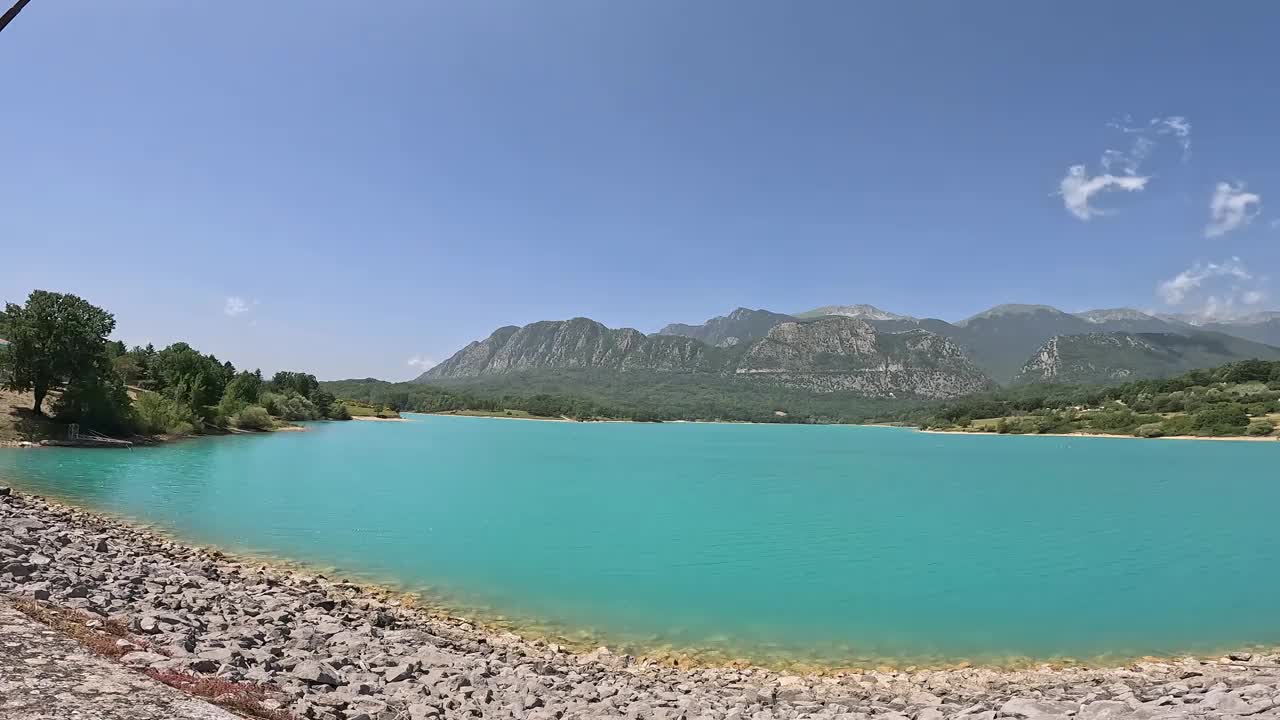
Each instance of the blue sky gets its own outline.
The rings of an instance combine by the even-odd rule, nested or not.
[[[1280,271],[1280,228],[1269,206],[1280,192],[1280,96],[1274,91],[1280,5],[1131,3],[961,3],[677,1],[271,2],[236,7],[195,0],[35,0],[0,37],[0,66],[6,69],[0,112],[0,299],[19,300],[34,287],[75,292],[116,312],[121,339],[162,345],[181,338],[244,367],[312,369],[322,378],[415,376],[410,359],[440,359],[498,326],[581,315],[650,332],[672,321],[695,322],[742,305],[787,312],[825,304],[869,302],[894,311],[954,320],[1003,302],[1049,303],[1070,310],[1115,306],[1226,314],[1275,306],[1271,276]]]

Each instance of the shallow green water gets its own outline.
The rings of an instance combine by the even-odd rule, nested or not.
[[[805,426],[582,424],[413,416],[413,423],[318,423],[311,432],[208,439],[132,451],[0,451],[0,481],[162,525],[183,538],[306,561],[433,591],[461,609],[481,608],[573,632],[590,631],[617,647],[709,648],[732,655],[835,662],[890,658],[920,660],[1125,656],[1280,643],[1280,527],[1280,444],[936,435],[889,428]]]

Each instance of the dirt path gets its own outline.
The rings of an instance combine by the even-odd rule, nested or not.
[[[65,434],[65,430],[46,418],[36,416],[31,410],[33,399],[30,394],[20,394],[5,390],[0,390],[0,446],[25,441],[37,441]],[[46,400],[44,405],[47,413],[50,402]]]

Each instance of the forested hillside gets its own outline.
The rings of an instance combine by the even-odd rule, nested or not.
[[[1236,436],[1272,437],[1280,420],[1280,361],[1248,360],[1209,369],[1200,369],[1169,378],[1140,380],[1113,386],[1049,385],[1027,385],[940,403],[932,403],[880,416],[879,420],[902,422],[932,429],[1023,434],[1082,432],[1150,437],[1171,436]]]

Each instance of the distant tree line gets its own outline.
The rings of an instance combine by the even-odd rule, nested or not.
[[[618,419],[641,421],[710,420],[773,423],[861,423],[891,409],[915,406],[921,401],[873,399],[849,393],[812,393],[736,378],[687,373],[580,371],[553,371],[496,376],[453,386],[415,383],[392,383],[371,379],[326,382],[321,384],[340,398],[386,405],[404,412],[440,412],[472,410],[500,413],[511,409],[542,417],[566,417],[579,420]]]
[[[36,290],[23,305],[8,303],[0,317],[0,336],[10,341],[0,353],[0,380],[8,390],[33,394],[32,411],[43,416],[48,396],[57,393],[51,407],[53,418],[110,433],[183,434],[230,428],[262,430],[272,427],[276,420],[350,419],[346,410],[311,374],[282,371],[265,380],[260,370],[239,371],[231,364],[179,342],[158,350],[151,345],[126,348],[122,342],[107,340],[115,325],[114,316],[74,295]]]

